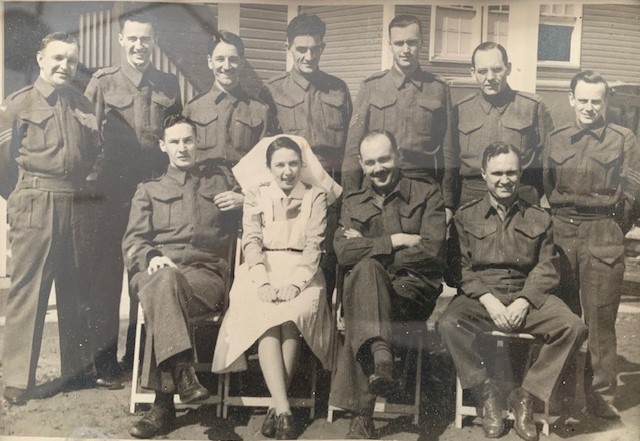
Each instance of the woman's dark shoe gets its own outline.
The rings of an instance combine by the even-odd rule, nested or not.
[[[269,408],[266,415],[262,425],[261,430],[262,435],[268,438],[274,438],[276,433],[276,413],[274,408]]]
[[[288,412],[285,412],[277,416],[275,438],[279,440],[296,439],[295,433],[295,429],[292,414]]]
[[[370,416],[359,415],[355,415],[351,417],[350,426],[345,438],[348,439],[375,439],[375,430],[372,417]]]

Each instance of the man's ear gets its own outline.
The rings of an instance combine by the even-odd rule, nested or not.
[[[569,92],[568,97],[570,106],[573,107],[575,107],[576,102],[575,95],[572,93],[574,92]]]
[[[159,142],[159,146],[161,151],[166,153],[167,152],[165,143],[163,139],[160,139]]]
[[[505,73],[507,77],[509,75],[511,74],[512,66],[511,62],[507,62],[506,65],[506,69]]]
[[[486,172],[482,167],[481,170],[481,175],[484,181],[485,180],[486,182]]]

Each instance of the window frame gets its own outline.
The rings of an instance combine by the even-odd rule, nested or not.
[[[471,54],[460,56],[446,56],[436,55],[435,51],[436,43],[437,12],[438,8],[453,10],[451,9],[466,9],[475,11],[476,15],[472,21],[472,39],[478,41],[482,36],[483,5],[479,5],[459,4],[461,5],[439,4],[433,4],[431,7],[429,49],[429,62],[460,63],[468,64]]]
[[[571,4],[575,8],[572,16],[575,20],[571,37],[570,48],[570,61],[545,60],[537,60],[538,67],[565,68],[580,68],[581,58],[582,27],[583,9],[583,3],[575,3]],[[548,5],[552,6],[557,5],[568,6],[564,3],[544,3],[540,5],[539,20],[539,24],[553,24],[553,17],[571,17],[568,15],[558,15],[546,14],[548,20],[543,20],[542,5]],[[538,39],[541,38],[538,31]]]

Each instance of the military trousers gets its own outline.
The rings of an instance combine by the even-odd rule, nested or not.
[[[560,376],[569,360],[587,337],[587,329],[578,316],[574,314],[563,301],[551,294],[539,309],[531,307],[519,332],[530,333],[542,341],[542,347],[536,360],[525,375],[522,386],[527,391],[538,398],[545,401],[549,399]],[[483,333],[497,329],[487,310],[479,301],[460,294],[454,298],[438,321],[438,330],[453,359],[462,387],[466,389],[481,384],[488,378],[486,364],[492,361],[483,359],[478,343],[478,337]]]
[[[339,351],[335,374],[331,387],[330,404],[366,415],[372,415],[376,397],[368,391],[368,376],[373,372],[374,364],[367,343],[374,339],[382,339],[392,345],[406,344],[406,336],[393,335],[392,322],[425,322],[433,310],[440,290],[414,276],[398,276],[389,274],[383,265],[375,259],[364,259],[358,263],[345,275],[343,304],[345,325],[345,340]]]
[[[577,220],[566,216],[554,215],[554,241],[562,250],[564,267],[561,289],[561,295],[577,314],[581,314],[589,330],[587,359],[584,383],[586,391],[594,391],[604,395],[614,396],[617,385],[616,369],[617,345],[615,326],[621,295],[624,270],[624,235],[618,223],[613,218],[602,218],[590,220]]]
[[[68,378],[85,373],[91,362],[88,350],[87,296],[88,276],[82,267],[82,262],[87,258],[81,238],[86,235],[84,205],[74,191],[53,191],[20,184],[8,199],[8,209],[13,267],[7,304],[4,337],[3,365],[5,386],[26,389],[35,385],[35,377],[52,283],[55,281],[62,378]]]
[[[184,264],[177,262],[179,268],[164,267],[150,275],[145,271],[137,273],[132,279],[132,284],[135,288],[144,313],[146,336],[141,383],[143,387],[162,392],[174,393],[175,387],[170,371],[160,368],[163,362],[180,353],[194,349],[189,326],[190,320],[222,309],[226,286],[225,276],[222,271],[205,264],[190,263]]]

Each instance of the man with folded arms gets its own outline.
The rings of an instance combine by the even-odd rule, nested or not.
[[[473,390],[476,399],[483,408],[483,428],[487,438],[502,437],[505,427],[502,417],[503,405],[497,384],[487,376],[486,364],[492,360],[483,360],[478,343],[479,338],[483,333],[496,330],[508,333],[530,333],[543,342],[540,354],[525,376],[521,386],[511,392],[508,398],[509,407],[514,411],[516,433],[524,440],[533,441],[538,439],[537,429],[533,421],[533,397],[548,400],[565,365],[586,338],[587,332],[585,325],[559,298],[552,294],[559,284],[559,257],[554,247],[551,217],[542,209],[529,204],[517,195],[521,174],[520,152],[515,146],[498,141],[485,148],[482,161],[482,175],[487,184],[488,192],[485,196],[462,206],[454,217],[461,257],[461,277],[460,292],[450,303],[438,323],[438,329],[453,359],[463,388]]]

